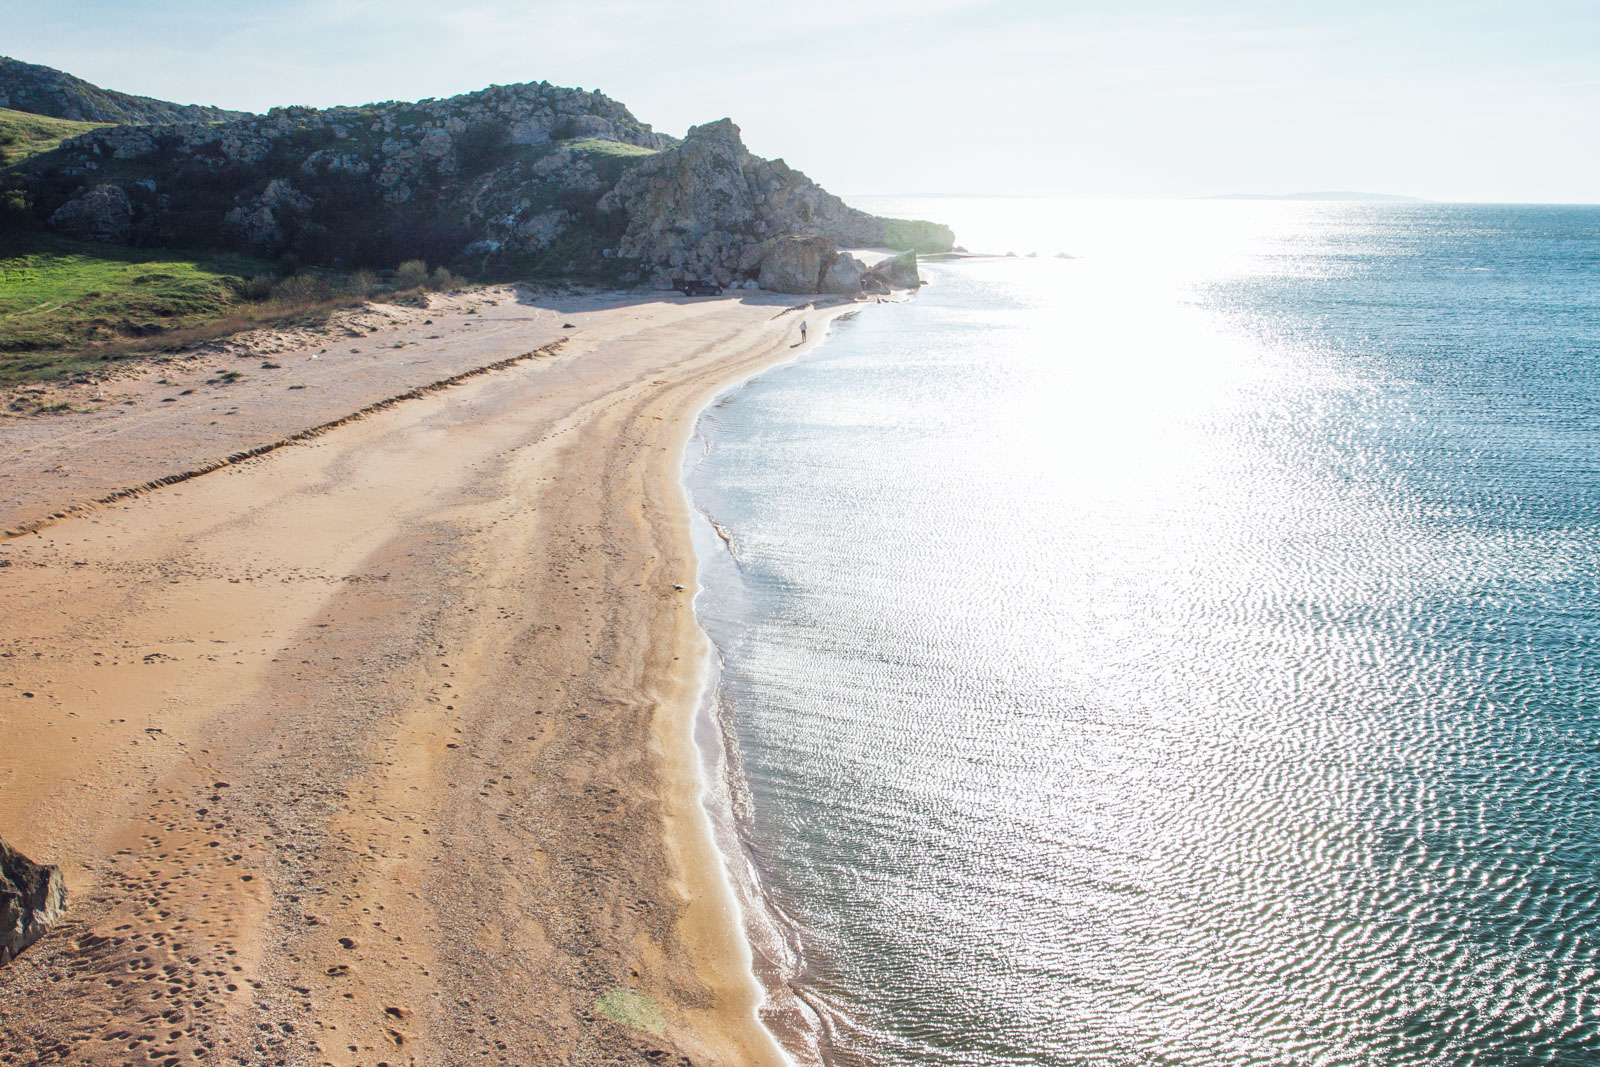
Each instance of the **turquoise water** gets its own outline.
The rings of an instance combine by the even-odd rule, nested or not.
[[[1020,256],[928,265],[929,284],[913,302],[868,308],[810,354],[733,390],[703,415],[687,478],[693,501],[722,528],[727,548],[704,552],[699,614],[723,657],[717,706],[735,760],[739,842],[761,885],[757,906],[797,947],[786,963],[828,1061],[840,1064],[1600,1064],[1600,209],[1336,204],[878,201],[864,207],[950,221],[966,246]]]

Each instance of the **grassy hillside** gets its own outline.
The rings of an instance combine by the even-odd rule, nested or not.
[[[247,279],[271,271],[267,265],[245,257],[172,253],[73,241],[32,230],[0,235],[0,385],[63,376],[90,369],[173,332],[226,320],[246,301]]]
[[[107,124],[60,119],[0,108],[0,168],[10,166],[27,158],[53,149],[63,140]]]
[[[103,89],[73,75],[48,67],[0,56],[0,96],[11,108],[39,115],[111,124],[140,124],[190,122],[216,122],[245,117],[247,113],[199,105],[185,105]]]

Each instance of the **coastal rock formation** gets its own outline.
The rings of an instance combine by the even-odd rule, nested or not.
[[[180,122],[95,128],[0,173],[0,192],[39,221],[74,236],[138,245],[205,247],[219,244],[266,258],[291,253],[304,263],[338,267],[388,268],[411,258],[449,266],[468,276],[561,276],[669,288],[688,279],[790,292],[849,295],[884,285],[915,286],[915,254],[947,251],[954,235],[938,224],[879,218],[851,207],[784,162],[753,156],[729,118],[694,127],[682,142],[657,132],[605,94],[538,83],[498,86],[448,99],[324,109],[289,107],[218,123]],[[911,253],[891,275],[871,272],[840,248],[889,247]]]
[[[903,246],[907,235],[916,234],[931,251],[946,251],[954,239],[949,230],[934,224],[882,219],[854,209],[784,162],[756,157],[745,148],[738,127],[728,118],[692,128],[684,141],[630,168],[598,204],[600,211],[625,214],[628,222],[615,252],[638,263],[653,285],[664,287],[685,276],[707,278],[728,286],[758,273],[762,288],[799,293],[860,291],[847,285],[842,271],[834,277],[834,287],[823,291],[820,280],[838,246]],[[811,243],[783,243],[788,237],[814,239]]]
[[[837,253],[823,271],[816,290],[820,293],[842,295],[851,295],[861,292],[866,271],[865,265],[849,253]],[[908,253],[912,258],[915,263],[915,253]]]
[[[889,286],[895,288],[916,288],[920,283],[915,252],[907,251],[883,261],[874,266],[871,273]]]
[[[816,293],[824,272],[837,254],[834,244],[824,237],[787,237],[773,241],[760,263],[758,280],[761,288],[773,291],[791,293]]]
[[[229,121],[245,117],[247,113],[197,105],[184,105],[102,89],[70,74],[51,68],[0,56],[0,107],[71,120],[131,124]]]
[[[0,839],[0,965],[6,964],[39,938],[58,919],[66,905],[66,888],[58,867],[36,864]]]
[[[549,249],[570,214],[593,214],[594,202],[613,186],[625,165],[673,143],[603,94],[539,84],[494,87],[450,99],[326,109],[290,107],[219,124],[188,123],[102,127],[79,136],[13,170],[9,183],[30,201],[34,216],[70,233],[81,233],[77,208],[56,214],[91,187],[118,186],[130,197],[131,217],[127,233],[107,238],[131,243],[205,247],[219,242],[264,257],[292,251],[304,261],[335,266],[387,267],[409,258],[462,265],[486,252],[510,261]],[[606,236],[590,224],[564,261],[532,261],[533,274],[595,267]]]

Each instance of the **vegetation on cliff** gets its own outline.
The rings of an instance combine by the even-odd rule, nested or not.
[[[8,167],[28,158],[54,149],[64,140],[93,130],[101,124],[54,118],[0,107],[0,168]]]

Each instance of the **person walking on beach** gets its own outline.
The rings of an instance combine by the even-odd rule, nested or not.
[[[802,344],[806,341],[807,333],[807,322],[803,319],[799,326]]]

